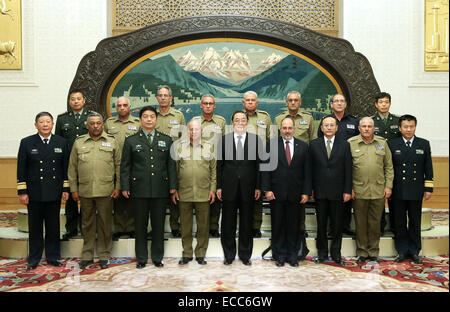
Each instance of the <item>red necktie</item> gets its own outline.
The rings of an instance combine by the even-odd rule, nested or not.
[[[290,165],[291,161],[291,155],[290,150],[289,141],[286,141],[286,157],[288,165]]]

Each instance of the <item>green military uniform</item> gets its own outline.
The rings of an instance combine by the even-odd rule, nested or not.
[[[125,138],[136,133],[140,127],[140,119],[131,115],[126,121],[121,121],[118,116],[108,118],[105,123],[104,130],[107,133],[114,136],[120,151],[122,150]],[[134,219],[131,201],[120,195],[120,197],[114,200],[114,225],[115,235],[124,233],[131,234],[134,232]]]
[[[203,115],[201,116],[196,116],[195,118],[201,118],[202,138],[202,142],[208,142],[216,147],[217,144],[221,136],[225,135],[226,126],[226,122],[225,118],[219,115],[214,114],[210,120],[206,120]],[[217,200],[212,204],[211,203],[210,208],[209,231],[219,231],[219,223],[221,208],[221,201]]]
[[[355,198],[353,206],[355,216],[357,253],[358,257],[378,257],[379,250],[380,230],[380,223],[385,200],[384,197],[384,188],[392,188],[394,175],[391,152],[385,139],[379,136],[375,136],[370,144],[364,142],[361,135],[347,139],[350,145],[353,162],[353,190],[355,193]]]
[[[195,257],[205,257],[208,245],[209,233],[209,192],[216,192],[216,160],[212,146],[206,142],[193,147],[190,142],[186,140],[181,142],[178,148],[177,172],[178,178],[178,188],[180,217],[183,252],[183,257],[192,257],[193,253],[192,244],[193,209],[195,209],[197,228],[197,244],[195,250]]]
[[[265,111],[256,109],[252,115],[248,115],[248,120],[247,131],[254,134],[258,135],[261,139],[264,144],[270,139],[271,135],[270,131],[270,127],[272,124],[270,115]],[[253,231],[260,231],[261,226],[262,222],[262,202],[263,196],[261,196],[259,200],[255,200],[253,219]]]
[[[375,129],[374,134],[382,137],[388,140],[401,136],[399,129],[399,117],[390,113],[388,115],[386,118],[383,118],[377,111],[374,116],[371,116],[374,122]]]
[[[126,138],[122,152],[121,166],[120,170],[121,174],[121,191],[130,191],[130,195],[133,202],[134,209],[136,238],[135,241],[135,250],[138,263],[146,263],[148,259],[147,238],[147,232],[149,213],[150,213],[152,232],[151,259],[155,262],[161,262],[164,254],[164,234],[165,208],[167,204],[170,189],[177,189],[176,163],[170,156],[170,152],[172,141],[170,137],[158,131],[154,130],[152,142],[150,143],[145,132],[141,129],[137,133]]]
[[[305,142],[309,144],[309,142],[317,137],[317,130],[315,126],[314,119],[311,113],[304,111],[298,111],[295,116],[291,116],[294,120],[295,126],[295,130],[294,137]],[[274,122],[280,130],[282,120],[287,116],[289,116],[289,110],[281,113],[276,116]]]
[[[67,141],[70,152],[76,139],[80,136],[88,133],[86,126],[87,117],[92,111],[85,109],[80,112],[79,118],[76,118],[76,114],[74,111],[70,110],[62,114],[58,115],[55,128],[55,134],[64,137]],[[66,225],[65,223],[66,232],[72,236],[77,235],[79,225],[81,228],[81,217],[78,211],[78,203],[74,201],[71,194],[65,204]]]
[[[182,136],[179,132],[180,126],[185,126],[186,124],[184,116],[182,112],[172,107],[170,107],[166,115],[161,114],[159,107],[157,110],[157,119],[156,130],[157,130],[171,137],[173,141],[174,141]],[[170,200],[168,204],[170,212],[169,222],[172,231],[178,231],[180,226],[179,225],[179,211],[178,206],[173,204]]]
[[[111,195],[115,189],[119,190],[120,172],[120,151],[114,137],[103,132],[99,139],[94,141],[89,134],[80,136],[75,142],[71,152],[68,173],[71,192],[78,192],[82,206],[82,232],[84,241],[82,255],[82,260],[92,260],[94,256],[94,251],[97,229],[98,227],[98,236],[97,249],[100,260],[107,260],[111,257],[112,241],[112,200]]]

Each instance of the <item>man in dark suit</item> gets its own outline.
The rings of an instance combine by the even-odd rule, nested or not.
[[[299,233],[299,214],[298,203],[303,204],[307,202],[311,191],[311,182],[310,167],[308,151],[308,144],[293,137],[295,132],[295,127],[293,117],[287,116],[281,122],[280,137],[272,139],[267,146],[270,154],[270,158],[276,157],[279,161],[273,171],[262,171],[262,187],[266,197],[271,203],[272,258],[275,260],[278,267],[284,266],[284,262],[288,262],[293,267],[298,267]]]
[[[232,117],[233,132],[222,137],[218,144],[217,163],[217,198],[223,202],[221,229],[221,241],[225,257],[224,264],[231,265],[236,255],[236,238],[237,211],[239,207],[239,245],[238,256],[244,265],[251,265],[251,258],[253,247],[253,236],[252,234],[254,201],[259,199],[261,194],[260,187],[260,160],[259,156],[262,151],[263,144],[257,136],[247,132],[248,117],[243,111],[236,111]]]
[[[327,227],[329,216],[332,232],[332,242],[330,248],[331,259],[342,266],[341,251],[343,224],[343,203],[347,202],[351,199],[352,185],[352,158],[349,143],[341,138],[335,136],[338,129],[337,120],[334,116],[326,116],[321,123],[321,129],[324,136],[311,141],[309,153],[311,161],[312,185],[316,203],[317,231],[316,245],[318,252],[318,257],[315,263],[322,263],[328,259],[328,250]]]
[[[18,186],[17,186],[20,203],[26,205],[28,210],[29,238],[29,246],[28,269],[33,270],[39,265],[45,245],[46,259],[49,265],[58,267],[62,265],[57,261],[60,257],[60,214],[61,198],[66,201],[69,197],[69,185],[67,171],[70,153],[65,139],[51,133],[54,124],[52,115],[47,112],[40,112],[35,119],[35,126],[39,133],[21,140],[18,155],[17,176]],[[45,244],[43,237],[43,221],[45,225]]]
[[[392,196],[392,201],[395,207],[394,213],[395,223],[395,246],[399,254],[395,261],[402,262],[409,256],[417,265],[423,262],[418,255],[421,249],[421,225],[422,199],[430,200],[433,190],[433,172],[431,152],[429,141],[415,136],[415,131],[417,123],[417,119],[411,115],[402,115],[399,120],[399,129],[402,136],[388,141],[389,147],[392,153],[392,158],[394,170],[394,178]]]
[[[177,186],[176,164],[170,155],[172,140],[169,136],[155,130],[157,115],[156,109],[150,106],[145,106],[140,111],[141,130],[135,134],[126,138],[123,146],[120,173],[120,178],[122,194],[125,198],[131,198],[133,201],[135,221],[135,250],[137,262],[136,267],[140,269],[145,267],[148,259],[147,234],[148,219],[150,213],[152,232],[151,255],[152,261],[156,267],[163,267],[165,210],[169,194],[175,193]]]

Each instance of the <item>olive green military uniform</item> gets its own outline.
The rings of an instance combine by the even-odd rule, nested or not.
[[[272,124],[270,115],[265,111],[256,109],[253,115],[248,115],[248,119],[247,132],[257,134],[261,139],[264,144],[269,140],[271,136],[270,127]],[[262,221],[262,204],[263,196],[260,196],[259,200],[255,200],[253,218],[253,231],[259,231],[261,227]]]
[[[96,231],[98,236],[97,249],[100,260],[107,260],[111,257],[112,241],[112,212],[113,204],[111,195],[115,189],[119,190],[120,158],[120,151],[114,137],[103,132],[99,139],[95,141],[88,134],[80,136],[75,142],[71,152],[68,173],[71,192],[78,192],[82,207],[82,232],[84,241],[82,255],[82,260],[92,260],[94,256],[94,251],[96,236]]]
[[[225,118],[219,115],[214,114],[210,120],[206,120],[203,115],[201,116],[195,116],[201,119],[202,137],[202,142],[207,142],[213,145],[214,149],[215,148],[221,136],[225,135],[226,126],[226,122]],[[219,231],[219,223],[221,208],[221,200],[216,200],[210,207],[209,231]]]
[[[104,131],[111,135],[113,135],[121,152],[122,150],[125,138],[136,133],[140,128],[140,119],[131,115],[126,121],[121,121],[118,116],[108,118],[105,123]],[[134,219],[131,201],[120,195],[120,197],[114,200],[114,231],[118,234],[126,233],[131,234],[134,230]]]
[[[291,116],[293,118],[295,125],[295,130],[294,137],[305,142],[309,144],[309,142],[317,137],[317,130],[315,126],[314,119],[311,113],[304,111],[299,111],[295,116]],[[276,116],[274,122],[280,130],[282,121],[286,116],[290,116],[288,110],[285,112],[281,113]]]
[[[385,139],[379,136],[375,136],[370,144],[366,144],[360,135],[347,139],[350,145],[353,162],[353,190],[355,193],[355,198],[353,206],[355,219],[356,231],[356,242],[357,248],[356,252],[359,257],[378,257],[379,249],[381,215],[384,208],[384,188],[392,188],[394,175],[391,152]]]
[[[182,112],[172,107],[170,107],[166,115],[161,114],[159,107],[157,110],[157,119],[156,130],[157,130],[171,137],[174,142],[183,135],[179,131],[181,127],[179,126],[185,126],[186,124],[184,116]],[[176,231],[180,229],[179,222],[179,210],[178,206],[173,204],[171,200],[168,200],[168,206],[170,211],[170,215],[169,219],[170,227],[172,231]]]
[[[189,141],[183,141],[178,147],[177,173],[178,177],[178,188],[180,217],[183,252],[182,257],[192,257],[193,253],[192,245],[193,209],[195,209],[195,213],[197,226],[197,235],[196,233],[197,244],[195,250],[195,257],[205,257],[208,245],[209,233],[209,192],[216,192],[216,162],[212,145],[206,142],[193,147]]]
[[[161,262],[164,254],[164,234],[165,212],[170,190],[177,188],[176,162],[170,157],[170,152],[172,141],[170,137],[155,130],[151,144],[146,134],[142,129],[136,133],[126,138],[122,152],[121,165],[121,191],[130,191],[130,196],[133,202],[135,221],[135,248],[136,258],[138,263],[146,263],[148,259],[147,230],[149,215],[150,214],[152,233],[151,258],[153,262]]]
[[[76,113],[74,111],[70,110],[62,114],[58,115],[55,128],[55,134],[64,137],[67,141],[70,152],[76,139],[80,136],[88,133],[86,126],[87,117],[91,111],[84,108],[80,113],[79,118],[76,117]],[[65,208],[66,222],[65,226],[67,235],[74,236],[78,234],[78,227],[81,227],[81,216],[78,211],[78,202],[74,201],[71,194],[65,204]]]

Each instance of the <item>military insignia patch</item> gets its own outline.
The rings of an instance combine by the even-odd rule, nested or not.
[[[390,128],[393,129],[397,129],[398,127],[398,125],[391,125]]]
[[[257,120],[257,124],[260,125],[265,125],[265,121],[263,120]]]
[[[105,147],[111,147],[111,143],[109,142],[102,142],[102,146]]]
[[[166,142],[164,141],[158,141],[158,147],[162,147],[165,148],[166,146]]]
[[[421,149],[416,149],[416,154],[424,154],[424,151]]]
[[[351,124],[347,124],[347,129],[355,129],[355,125]]]
[[[380,145],[377,145],[375,146],[376,150],[384,150],[384,146]]]
[[[62,153],[62,149],[60,148],[54,148],[54,152],[57,153]]]
[[[136,144],[135,149],[138,151],[142,150],[142,145],[137,145]]]
[[[308,125],[308,121],[306,120],[300,120],[299,123],[301,125]]]
[[[39,153],[38,149],[32,149],[31,152],[31,154],[39,154]]]
[[[128,128],[130,130],[137,130],[137,127],[134,125],[129,125]]]
[[[401,150],[396,150],[395,149],[394,154],[400,155],[401,154]]]
[[[178,120],[171,120],[168,122],[172,125],[177,125],[178,124]]]

